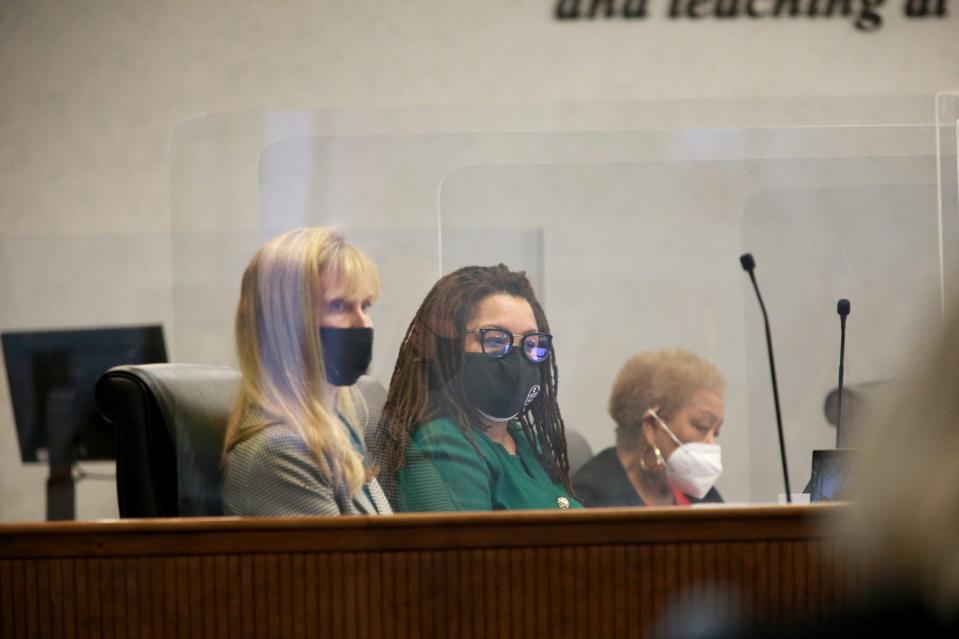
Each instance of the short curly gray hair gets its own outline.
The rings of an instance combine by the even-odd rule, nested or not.
[[[616,423],[617,446],[626,449],[634,448],[642,432],[643,419],[649,409],[656,408],[659,416],[666,420],[687,405],[696,393],[704,389],[722,394],[725,389],[725,379],[715,366],[693,353],[683,349],[669,349],[639,353],[628,360],[616,377],[608,405],[609,414]]]

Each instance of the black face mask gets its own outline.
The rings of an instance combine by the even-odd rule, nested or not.
[[[482,353],[464,353],[463,378],[466,395],[478,410],[486,416],[494,420],[505,421],[514,417],[526,408],[541,391],[541,373],[538,366],[530,362],[515,349],[504,357],[494,358]]]
[[[327,379],[333,386],[349,386],[354,384],[360,376],[364,374],[369,366],[372,358],[373,328],[339,328],[321,327],[320,336]]]

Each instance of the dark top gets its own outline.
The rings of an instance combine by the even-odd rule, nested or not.
[[[846,638],[862,637],[868,639],[879,637],[911,638],[915,637],[932,638],[944,637],[953,638],[959,636],[959,616],[954,612],[950,614],[938,613],[923,603],[919,597],[903,590],[900,583],[889,585],[887,592],[867,592],[858,605],[850,602],[840,611],[832,615],[817,619],[776,619],[777,626],[770,629],[761,629],[751,620],[743,618],[735,629],[730,626],[714,625],[712,631],[703,632],[701,624],[695,633],[676,633],[669,636],[702,639],[758,639],[762,637],[776,637],[780,639],[822,639],[839,637]]]
[[[620,461],[615,447],[609,447],[596,455],[580,468],[572,478],[574,489],[578,497],[586,507],[604,507],[645,506],[643,500],[635,490]],[[690,503],[722,503],[723,499],[714,486],[701,500],[687,495]]]
[[[479,511],[525,509],[573,509],[582,507],[561,484],[554,482],[540,463],[533,445],[526,437],[518,423],[512,421],[507,428],[516,445],[516,455],[511,455],[502,444],[492,441],[483,432],[475,431],[472,443],[461,428],[447,418],[439,418],[418,426],[412,435],[406,454],[406,463],[396,474],[396,510],[401,511]]]

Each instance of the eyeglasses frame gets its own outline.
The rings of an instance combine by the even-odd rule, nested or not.
[[[499,358],[506,357],[515,347],[517,337],[520,337],[520,352],[527,360],[534,364],[542,364],[548,359],[552,352],[553,342],[553,335],[548,333],[537,331],[523,334],[518,336],[505,329],[499,328],[481,328],[477,329],[469,329],[464,332],[467,334],[480,334],[480,344],[483,354],[495,358]],[[549,341],[549,351],[544,359],[538,361],[531,359],[523,346],[527,338],[534,336],[545,336]],[[501,353],[487,353],[485,349],[485,334],[493,331],[504,333],[511,337],[508,349]]]

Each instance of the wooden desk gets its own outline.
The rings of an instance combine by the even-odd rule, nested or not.
[[[731,611],[750,610],[775,618],[797,615],[808,618],[831,613],[859,591],[859,562],[852,543],[832,531],[847,506],[810,506],[691,509],[687,508],[284,519],[193,519],[0,525],[0,637],[406,637],[439,636],[559,637],[648,636],[652,623],[683,602],[681,595],[697,587],[716,586],[741,594]]]

